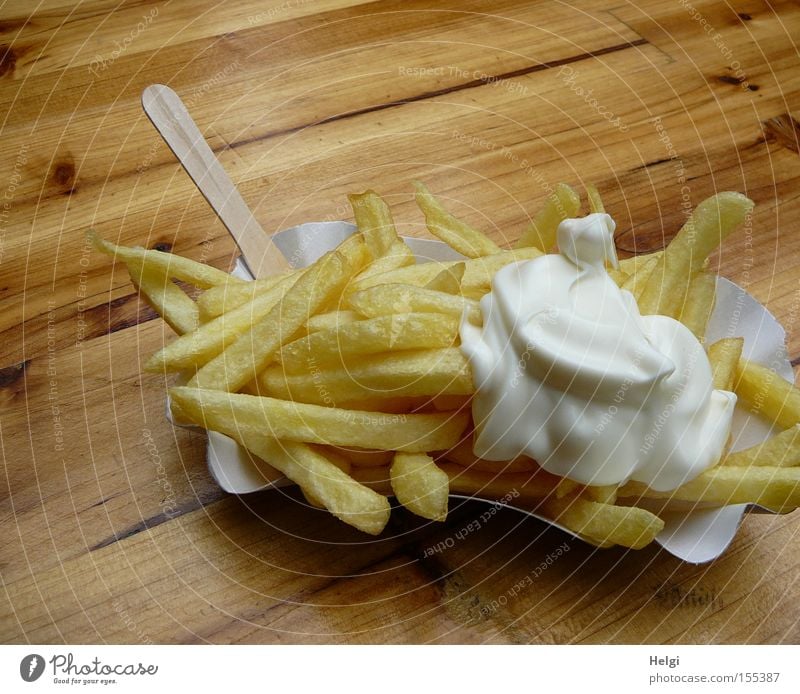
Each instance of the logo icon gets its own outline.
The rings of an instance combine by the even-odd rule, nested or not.
[[[31,654],[24,657],[20,664],[20,674],[23,680],[27,682],[34,682],[43,674],[45,667],[45,661],[43,657],[37,654]]]

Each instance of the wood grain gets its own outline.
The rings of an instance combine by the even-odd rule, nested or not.
[[[351,219],[345,193],[373,187],[390,200],[402,234],[424,235],[423,218],[414,208],[410,179],[422,178],[455,212],[502,244],[513,243],[554,183],[596,183],[618,224],[617,245],[623,255],[661,247],[682,225],[682,199],[692,205],[718,189],[742,190],[758,203],[751,227],[729,239],[714,261],[721,273],[746,287],[785,324],[790,357],[800,361],[800,186],[800,57],[800,8],[795,2],[692,2],[697,14],[666,0],[631,3],[490,2],[346,1],[138,3],[52,1],[30,14],[30,3],[7,2],[0,11],[0,123],[0,446],[0,641],[9,642],[797,643],[800,639],[799,516],[749,516],[724,557],[705,566],[689,566],[652,547],[638,552],[594,549],[508,510],[475,527],[485,508],[476,502],[454,506],[445,525],[422,524],[398,509],[381,538],[366,538],[306,505],[294,491],[226,498],[205,470],[203,436],[170,426],[163,416],[164,378],[140,373],[143,359],[171,338],[170,332],[136,296],[124,270],[90,251],[83,236],[90,226],[111,240],[170,250],[228,269],[237,255],[234,243],[140,111],[140,90],[154,81],[169,85],[180,95],[262,226],[270,232],[308,220]]]

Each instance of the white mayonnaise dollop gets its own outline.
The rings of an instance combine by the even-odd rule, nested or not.
[[[660,315],[642,316],[632,295],[618,287],[605,270],[605,262],[618,266],[612,235],[616,224],[607,214],[591,214],[585,218],[564,220],[558,228],[559,252],[504,267],[493,277],[492,290],[480,300],[483,327],[477,327],[464,318],[460,327],[461,348],[471,364],[476,392],[472,407],[476,431],[474,454],[489,460],[509,460],[524,454],[536,459],[544,469],[583,484],[610,485],[636,479],[659,491],[673,490],[719,461],[729,434],[736,395],[713,388],[711,368],[704,349],[688,328],[674,319]]]

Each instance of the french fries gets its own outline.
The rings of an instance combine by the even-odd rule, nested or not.
[[[449,478],[446,472],[438,468],[432,458],[425,454],[410,454],[399,452],[395,456],[390,471],[391,487],[398,501],[415,514],[431,520],[444,521],[447,515],[449,490]]]
[[[775,372],[768,368],[749,360],[740,360],[737,369],[734,391],[740,399],[753,413],[765,417],[786,430],[800,422],[800,389],[785,380]]]
[[[286,373],[297,373],[321,366],[344,366],[356,358],[386,352],[451,347],[458,337],[458,319],[452,316],[439,316],[432,313],[401,313],[382,316],[371,319],[357,321],[325,330],[319,330],[286,345],[280,351],[278,359]]]
[[[724,455],[718,464],[670,492],[657,492],[638,482],[598,487],[553,475],[525,456],[508,461],[486,461],[474,456],[470,403],[475,393],[470,364],[459,349],[461,321],[481,322],[480,299],[490,290],[493,276],[505,265],[538,257],[554,245],[559,222],[578,213],[581,199],[564,183],[556,187],[512,251],[502,250],[493,240],[450,215],[422,183],[416,183],[416,199],[430,231],[468,259],[417,264],[407,244],[398,236],[389,207],[373,190],[349,197],[359,231],[309,267],[246,283],[213,268],[166,253],[121,247],[91,236],[96,248],[125,262],[140,293],[180,336],[148,360],[148,371],[181,371],[189,384],[169,390],[174,417],[230,436],[263,462],[269,480],[280,474],[299,485],[308,502],[366,533],[380,534],[390,517],[389,494],[412,513],[437,522],[446,519],[450,493],[513,503],[545,517],[598,546],[646,547],[663,530],[662,509],[754,503],[781,513],[800,506],[800,391],[768,368],[742,359],[743,339],[727,338],[706,346],[715,388],[734,391],[742,404],[784,429],[760,445]],[[714,306],[716,278],[704,270],[709,253],[752,211],[752,202],[737,193],[721,193],[701,203],[666,250],[621,261],[612,278],[635,297],[643,314],[658,313],[681,319],[702,342]],[[605,209],[594,185],[585,187],[591,212]],[[182,280],[204,290],[195,303],[172,279]]]
[[[662,314],[678,319],[683,308],[689,285],[708,257],[726,237],[738,227],[753,210],[753,202],[741,194],[733,192],[721,192],[700,203],[660,258],[649,276],[638,303],[642,314]]]
[[[416,189],[416,201],[425,216],[427,226],[431,233],[465,256],[472,258],[493,255],[501,251],[500,247],[483,234],[462,222],[446,211],[428,190],[424,184],[419,181],[413,181]]]

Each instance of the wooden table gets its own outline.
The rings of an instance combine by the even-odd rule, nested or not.
[[[148,83],[168,83],[181,95],[264,227],[272,232],[303,221],[352,218],[344,194],[372,187],[388,197],[403,234],[424,234],[412,197],[411,178],[422,178],[458,214],[502,242],[515,240],[554,183],[596,182],[618,224],[618,248],[625,254],[658,248],[678,230],[688,206],[723,188],[743,191],[758,203],[751,230],[729,239],[715,264],[764,303],[786,325],[790,356],[800,361],[800,232],[800,124],[800,7],[795,3],[675,1],[559,3],[515,0],[451,2],[318,0],[130,3],[50,0],[29,17],[29,3],[18,0],[2,7],[0,76],[3,110],[0,175],[2,474],[0,481],[0,639],[7,642],[245,642],[782,643],[800,640],[800,514],[748,516],[729,551],[708,566],[687,565],[658,550],[597,550],[507,510],[469,532],[486,507],[475,502],[455,505],[446,524],[428,525],[397,509],[384,535],[371,539],[298,502],[297,492],[272,491],[236,499],[221,492],[206,472],[203,435],[172,427],[164,418],[165,378],[141,373],[142,359],[172,337],[169,330],[137,297],[125,271],[89,249],[83,235],[90,226],[109,239],[172,251],[228,269],[237,254],[234,244],[141,112],[139,96]]]

